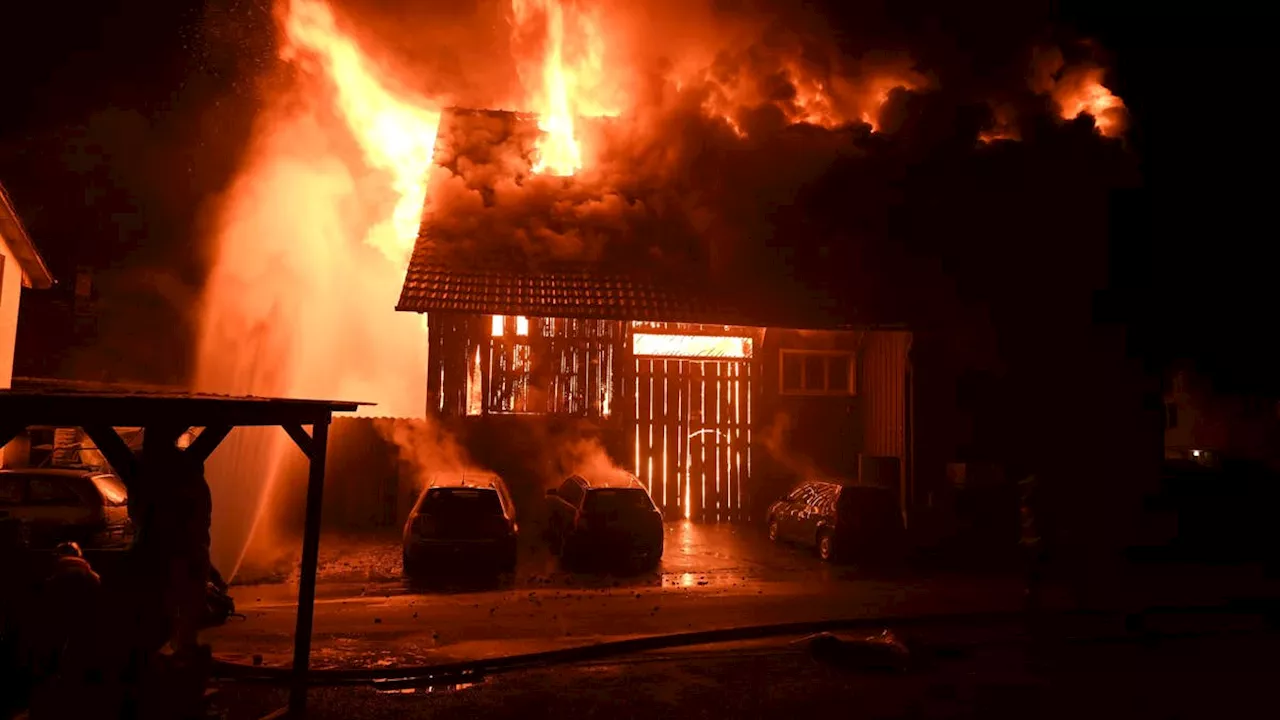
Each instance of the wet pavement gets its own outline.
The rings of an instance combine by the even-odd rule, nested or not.
[[[773,545],[757,527],[701,524],[669,523],[664,557],[658,571],[636,575],[567,572],[527,530],[515,576],[477,583],[464,582],[423,589],[408,584],[400,574],[400,543],[393,538],[379,541],[328,537],[322,540],[312,662],[317,667],[358,667],[446,662],[524,653],[636,636],[764,624],[869,616],[1017,609],[1021,601],[1021,586],[1016,578],[957,576],[889,576],[819,561],[809,549]],[[205,633],[219,658],[287,667],[291,654],[297,580],[232,587],[239,611],[246,616]]]

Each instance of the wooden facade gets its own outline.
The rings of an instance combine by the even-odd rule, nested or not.
[[[517,434],[528,435],[531,426],[573,419],[593,425],[613,462],[636,473],[668,517],[708,521],[746,520],[757,516],[782,487],[809,473],[855,480],[868,460],[894,460],[906,496],[909,468],[909,333],[902,331],[804,331],[716,325],[433,313],[428,314],[428,409],[453,423],[484,458]],[[532,479],[549,471],[543,459],[539,467],[513,473]],[[545,442],[558,442],[551,433],[544,433]],[[778,427],[790,428],[779,441]]]

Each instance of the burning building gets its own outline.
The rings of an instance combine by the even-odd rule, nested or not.
[[[635,472],[669,516],[722,521],[752,517],[796,477],[813,475],[900,486],[906,500],[910,482],[910,331],[866,326],[814,295],[790,297],[781,286],[759,283],[720,285],[711,259],[694,244],[678,251],[651,238],[631,245],[624,236],[635,228],[606,225],[594,216],[565,210],[560,201],[581,208],[573,178],[563,178],[549,193],[547,214],[522,214],[513,229],[501,215],[503,186],[482,188],[484,209],[439,223],[431,199],[444,193],[433,187],[397,309],[427,316],[427,413],[445,418],[474,451],[509,476],[549,479],[581,462],[608,461]],[[508,145],[528,147],[537,134],[529,117],[507,112],[453,110],[444,113],[436,146],[434,182],[451,183],[479,156],[490,161]],[[585,442],[605,459],[562,450]]]

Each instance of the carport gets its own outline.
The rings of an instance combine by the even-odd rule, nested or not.
[[[281,426],[309,460],[301,568],[289,708],[291,716],[301,716],[305,710],[314,605],[328,431],[334,412],[354,412],[361,403],[325,400],[230,396],[173,392],[109,390],[80,391],[56,390],[0,390],[0,448],[31,426],[79,427],[86,433],[129,488],[136,486],[139,469],[135,456],[114,428],[119,427],[144,427],[144,447],[149,440],[146,427],[172,427],[201,428],[199,436],[182,452],[202,464],[235,427]]]

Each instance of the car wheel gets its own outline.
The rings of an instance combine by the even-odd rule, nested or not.
[[[835,559],[835,554],[834,539],[832,533],[828,531],[824,531],[819,534],[817,544],[819,557],[824,561],[831,561]]]
[[[412,578],[415,574],[415,569],[411,561],[409,554],[406,552],[402,554],[402,573],[405,578]]]
[[[768,537],[773,542],[778,542],[779,538],[779,530],[777,518],[770,518],[768,525]]]

